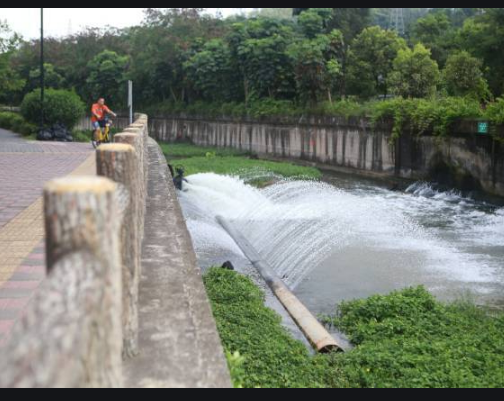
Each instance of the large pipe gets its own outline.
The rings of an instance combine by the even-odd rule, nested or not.
[[[266,261],[262,260],[259,254],[246,238],[232,225],[222,217],[218,215],[217,220],[220,224],[234,240],[261,275],[276,296],[301,330],[305,336],[318,352],[323,353],[334,351],[342,351],[342,348],[331,335],[322,325],[288,288],[278,276],[274,272],[270,265]]]

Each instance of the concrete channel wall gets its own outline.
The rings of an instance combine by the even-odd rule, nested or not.
[[[239,120],[223,118],[211,119],[179,116],[150,119],[150,134],[160,141],[172,142],[178,140],[189,139],[199,145],[236,148],[246,150],[272,158],[294,159],[316,163],[329,168],[344,169],[388,177],[398,177],[415,180],[432,180],[465,190],[481,190],[504,197],[504,145],[490,136],[477,133],[478,123],[474,121],[465,121],[458,124],[448,138],[441,139],[429,133],[421,135],[405,131],[397,142],[391,140],[392,125],[388,124],[374,126],[367,119],[318,118],[263,120]]]

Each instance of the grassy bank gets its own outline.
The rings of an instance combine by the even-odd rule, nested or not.
[[[214,173],[224,175],[235,175],[247,180],[251,185],[262,186],[278,178],[307,179],[317,179],[321,178],[321,172],[315,168],[300,166],[287,162],[274,162],[259,160],[255,158],[247,152],[230,149],[223,149],[200,147],[189,144],[161,144],[164,153],[168,160],[173,164],[183,166],[187,176],[200,173]]]
[[[345,303],[340,306],[338,316],[331,320],[340,329],[349,335],[356,347],[353,351],[338,357],[336,361],[344,385],[357,387],[504,387],[504,315],[491,315],[468,301],[446,304],[439,302],[423,288],[419,287],[393,293],[387,296],[375,296],[368,299]]]
[[[348,334],[356,347],[347,353],[311,357],[301,342],[292,339],[281,325],[280,317],[264,306],[262,292],[249,279],[238,274],[220,269],[211,269],[204,278],[222,340],[229,357],[233,379],[238,386],[249,387],[457,387],[504,387],[504,315],[491,315],[469,303],[442,304],[422,287],[408,289],[385,296],[378,296],[342,304],[336,316],[325,320]]]
[[[280,317],[276,313],[264,306],[264,293],[248,278],[227,270],[214,268],[208,271],[204,279],[223,344],[228,355],[232,355],[239,351],[240,357],[230,357],[234,384],[238,387],[282,388],[287,387],[326,387],[331,378],[327,357],[311,357],[307,349],[301,342],[294,340],[282,326]]]

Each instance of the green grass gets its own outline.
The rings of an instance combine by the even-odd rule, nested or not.
[[[84,143],[86,142],[90,142],[92,137],[92,133],[87,131],[83,131],[77,130],[72,133],[75,142],[80,142]]]
[[[320,171],[316,168],[300,166],[287,162],[274,162],[255,159],[246,152],[230,149],[223,149],[200,147],[189,144],[161,144],[164,153],[168,160],[174,165],[184,167],[187,176],[200,173],[213,173],[223,175],[229,175],[238,176],[252,185],[260,187],[280,178],[297,179],[319,179],[322,175]]]
[[[183,166],[188,176],[199,173],[212,173],[223,175],[236,175],[246,180],[250,183],[254,183],[258,185],[269,182],[279,177],[297,179],[317,179],[321,177],[320,171],[314,168],[300,166],[288,163],[273,162],[253,159],[242,157],[195,157],[193,158],[178,160],[177,165]]]
[[[169,160],[190,158],[195,157],[206,157],[207,154],[213,154],[220,157],[243,156],[250,156],[250,153],[246,151],[241,151],[233,149],[227,148],[203,147],[194,145],[190,143],[159,143],[165,155]]]
[[[337,316],[325,320],[348,334],[355,346],[353,350],[344,354],[310,356],[302,343],[292,339],[281,325],[280,319],[275,313],[264,306],[262,291],[249,279],[236,273],[212,268],[204,279],[235,384],[244,387],[349,387],[353,388],[428,387],[504,387],[504,317],[502,313],[492,315],[468,302],[445,304],[438,301],[422,287],[406,289],[383,296],[343,303],[339,308]]]

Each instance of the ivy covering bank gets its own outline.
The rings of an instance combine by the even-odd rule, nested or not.
[[[264,306],[264,294],[250,279],[235,272],[214,268],[205,275],[204,280],[224,347],[227,353],[233,379],[237,387],[304,387],[403,388],[416,387],[438,388],[479,387],[502,388],[504,383],[504,314],[485,311],[467,301],[448,304],[438,302],[424,287],[410,288],[389,294],[342,303],[334,316],[325,318],[326,323],[334,325],[348,335],[355,346],[353,350],[343,354],[311,356],[302,343],[292,339],[282,326],[280,317]]]

